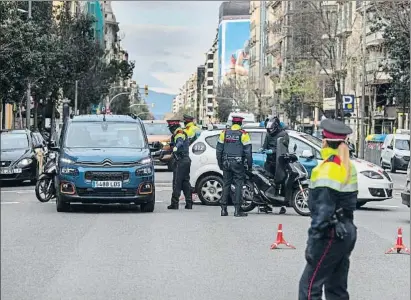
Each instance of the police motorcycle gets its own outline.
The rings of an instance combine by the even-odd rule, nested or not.
[[[54,198],[56,194],[55,187],[55,177],[57,173],[57,154],[53,151],[49,151],[46,157],[46,162],[44,166],[43,171],[39,176],[37,180],[35,188],[35,192],[37,199],[41,202],[47,202]],[[55,147],[54,141],[49,143],[49,148]]]
[[[277,142],[276,165],[276,173],[274,179],[263,167],[253,166],[252,170],[246,170],[246,179],[243,188],[243,199],[242,210],[245,212],[251,212],[256,206],[260,212],[260,206],[271,206],[275,207],[290,206],[301,216],[309,216],[310,212],[307,205],[309,184],[308,181],[308,175],[306,170],[302,164],[298,161],[298,157],[294,154],[288,154],[287,148],[283,144],[283,138],[279,138]],[[232,191],[236,191],[233,185],[231,187]]]

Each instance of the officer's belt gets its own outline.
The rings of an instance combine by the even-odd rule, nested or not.
[[[239,161],[237,162],[241,162],[243,158],[239,156],[231,156],[225,155],[225,159]]]
[[[343,222],[348,220],[351,221],[354,219],[354,214],[352,210],[343,209],[343,220],[340,220]]]

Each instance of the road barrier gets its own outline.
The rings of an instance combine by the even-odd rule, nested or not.
[[[400,254],[403,249],[406,254],[410,254],[410,250],[403,244],[402,233],[402,228],[400,227],[397,232],[397,240],[395,245],[391,248],[385,252],[385,254],[396,253]]]
[[[271,250],[279,248],[277,247],[282,244],[290,248],[295,249],[297,248],[287,242],[284,238],[283,235],[282,224],[280,224],[278,225],[277,236],[276,240],[270,247]]]

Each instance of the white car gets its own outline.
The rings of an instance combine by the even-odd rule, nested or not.
[[[190,157],[192,161],[190,176],[190,182],[202,203],[208,205],[218,205],[220,199],[222,195],[222,172],[218,166],[216,156],[216,147],[219,135],[222,130],[212,130],[208,131],[202,131],[200,135],[197,139],[190,147]],[[358,196],[358,207],[362,206],[366,203],[372,201],[381,201],[392,198],[393,188],[393,183],[389,174],[380,167],[376,165],[354,157],[352,161],[357,169],[359,193]],[[299,156],[305,150],[310,150],[314,155],[320,164],[321,160],[320,152],[321,146],[321,140],[310,135],[304,133],[293,131],[287,131],[290,138],[290,153],[295,148],[295,153]],[[252,143],[253,152],[257,152],[264,142],[266,130],[262,128],[251,128],[246,130],[250,135]]]

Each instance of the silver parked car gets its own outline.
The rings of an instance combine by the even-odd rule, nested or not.
[[[404,189],[401,194],[402,202],[405,205],[409,207],[410,207],[410,167],[411,163],[408,164],[407,173],[407,181]]]

